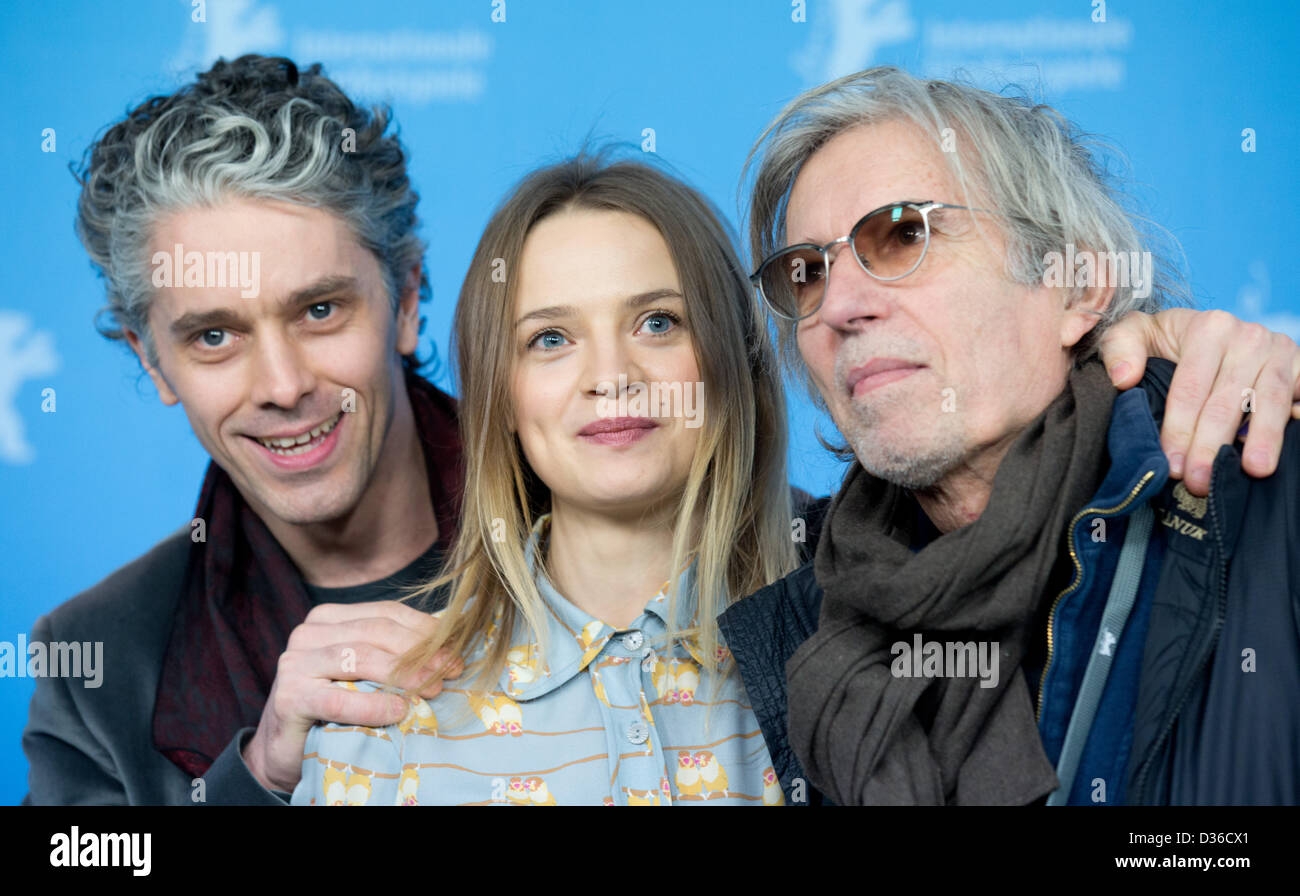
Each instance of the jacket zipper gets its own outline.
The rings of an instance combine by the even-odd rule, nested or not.
[[[1054,621],[1057,608],[1061,600],[1081,583],[1083,570],[1075,549],[1074,534],[1077,523],[1084,517],[1090,514],[1115,514],[1127,507],[1145,487],[1155,474],[1153,470],[1145,473],[1122,502],[1111,508],[1085,508],[1075,515],[1068,528],[1068,551],[1075,568],[1074,576],[1070,584],[1054,599],[1049,612],[1047,631],[1047,655],[1040,681],[1036,719],[1040,723],[1045,693],[1045,682],[1053,659],[1054,641]]]
[[[1187,679],[1173,712],[1168,716],[1166,725],[1143,759],[1139,772],[1135,780],[1134,793],[1138,805],[1147,803],[1145,791],[1146,781],[1151,764],[1169,736],[1175,723],[1191,694],[1196,682],[1214,650],[1226,615],[1226,588],[1227,570],[1226,555],[1213,487],[1208,498],[1208,506],[1218,554],[1216,560],[1219,572],[1219,580],[1216,598],[1216,615],[1208,643],[1196,665],[1195,672]],[[1135,800],[1128,800],[1131,805]]]

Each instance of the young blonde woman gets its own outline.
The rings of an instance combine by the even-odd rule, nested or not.
[[[465,673],[429,703],[413,696],[405,721],[383,729],[329,725],[312,729],[295,803],[585,804],[779,803],[783,800],[760,729],[713,620],[727,606],[797,566],[785,462],[785,411],[778,371],[762,316],[721,219],[700,194],[645,164],[583,156],[531,174],[496,212],[481,239],[460,296],[453,326],[467,462],[462,524],[441,586],[450,597],[435,637],[405,659],[406,671],[426,668],[440,648],[468,659]]]

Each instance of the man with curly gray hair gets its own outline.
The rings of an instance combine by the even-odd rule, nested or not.
[[[247,56],[217,63],[182,90],[145,101],[100,136],[82,166],[77,231],[107,287],[102,332],[129,344],[166,405],[180,404],[211,459],[193,521],[145,555],[38,621],[37,639],[103,642],[108,666],[101,689],[83,691],[53,677],[39,682],[24,735],[31,803],[277,803],[297,782],[306,732],[317,719],[376,726],[400,720],[406,705],[396,696],[363,694],[333,686],[339,680],[387,678],[392,662],[421,638],[428,617],[396,599],[435,572],[455,527],[461,474],[454,402],[415,373],[420,301],[427,296],[414,190],[387,110],[357,107],[316,65],[300,70],[290,59]]]

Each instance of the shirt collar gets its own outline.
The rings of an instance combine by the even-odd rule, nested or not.
[[[538,567],[536,556],[549,534],[550,514],[539,517],[533,529],[525,553],[527,564],[544,602],[547,622],[547,661],[542,664],[539,648],[521,614],[517,614],[506,666],[500,681],[501,690],[516,699],[535,699],[553,690],[584,670],[605,648],[611,637],[622,631],[588,614],[563,597]],[[646,648],[661,644],[668,628],[669,594],[671,582],[665,582],[658,592],[648,600],[637,627],[643,634]],[[678,630],[690,628],[694,623],[696,603],[695,562],[693,557],[682,572],[677,603]],[[678,637],[678,644],[698,662],[702,662],[700,648],[693,637]]]

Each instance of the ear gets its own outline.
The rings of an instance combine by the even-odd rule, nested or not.
[[[396,347],[399,354],[405,356],[413,354],[418,346],[419,332],[419,317],[418,308],[422,269],[422,265],[418,262],[408,274],[400,296],[397,311],[397,330]]]
[[[1115,288],[1113,284],[1104,286],[1078,287],[1070,294],[1074,297],[1068,301],[1062,315],[1060,329],[1061,345],[1063,349],[1072,349],[1090,332],[1100,323],[1114,296]]]
[[[158,368],[154,367],[149,361],[142,342],[138,334],[130,330],[125,330],[125,338],[154,384],[159,394],[160,399],[166,406],[172,406],[179,403],[179,398],[171,388]]]

